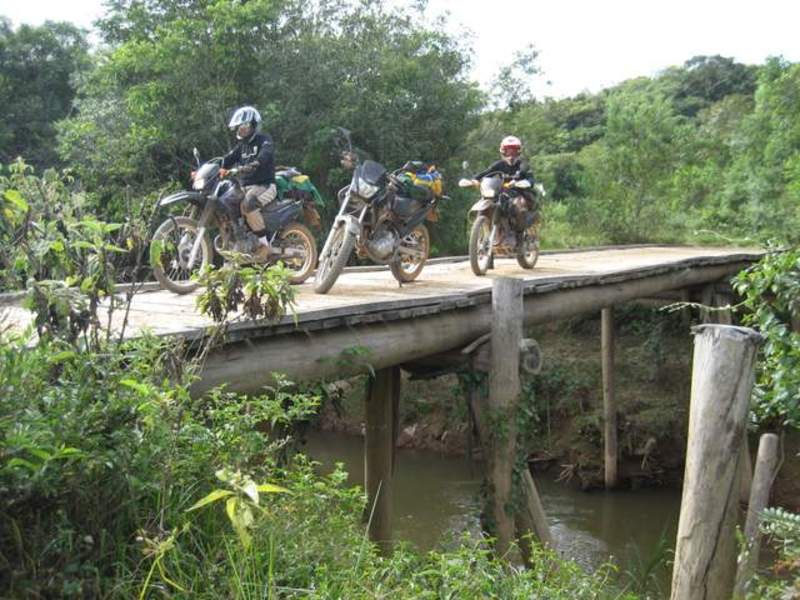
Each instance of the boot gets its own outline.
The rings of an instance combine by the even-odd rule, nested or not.
[[[244,254],[250,252],[252,248],[252,240],[248,239],[250,234],[248,230],[244,225],[241,219],[234,222],[232,227],[233,239],[232,250],[235,252]]]

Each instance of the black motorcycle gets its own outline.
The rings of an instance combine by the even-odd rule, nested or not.
[[[441,181],[437,183],[438,190],[417,178],[417,173],[424,178],[426,173],[435,171],[421,162],[410,162],[390,174],[381,164],[371,160],[359,161],[351,149],[342,153],[342,165],[354,169],[351,183],[339,192],[340,207],[321,253],[314,286],[315,292],[323,294],[329,291],[346,265],[354,248],[360,257],[366,257],[376,263],[388,265],[393,275],[400,283],[411,282],[420,274],[430,254],[430,235],[423,221],[436,219],[436,207],[440,199]]]
[[[229,171],[230,178],[221,178],[221,157],[214,158],[202,164],[196,149],[194,154],[198,169],[192,173],[192,189],[175,193],[159,200],[158,207],[164,207],[186,202],[191,208],[181,216],[169,216],[155,231],[151,244],[150,261],[154,276],[165,288],[180,294],[190,293],[199,286],[194,276],[214,259],[214,252],[240,262],[257,262],[269,264],[281,261],[293,272],[291,283],[302,283],[311,275],[317,260],[316,240],[304,222],[316,227],[321,222],[312,197],[277,199],[262,209],[270,243],[270,253],[266,260],[256,261],[250,252],[258,247],[258,241],[245,225],[238,206],[245,195],[236,177],[236,168]],[[298,171],[279,172],[275,175],[294,176]],[[213,231],[218,232],[211,243],[209,234]]]
[[[539,236],[540,214],[532,204],[532,199],[520,192],[531,188],[531,183],[527,180],[515,180],[502,173],[489,173],[478,182],[470,179],[459,180],[459,187],[480,187],[481,198],[470,208],[469,214],[474,217],[469,242],[469,252],[471,268],[475,275],[483,276],[491,266],[495,256],[515,256],[519,265],[526,269],[532,269],[538,260],[539,252]],[[533,187],[540,196],[544,196],[544,188],[539,184]]]

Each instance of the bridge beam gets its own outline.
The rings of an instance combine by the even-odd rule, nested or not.
[[[422,317],[395,320],[254,339],[229,345],[210,354],[204,364],[200,379],[193,387],[193,393],[200,393],[223,383],[232,391],[252,392],[273,382],[272,372],[284,373],[293,381],[310,381],[327,378],[336,379],[404,363],[429,355],[465,346],[489,331],[491,326],[491,304],[487,302],[467,308],[453,309]],[[557,320],[598,310],[603,307],[672,290],[717,281],[746,267],[749,263],[744,261],[719,265],[699,266],[625,281],[599,282],[593,285],[526,294],[524,302],[524,326]],[[359,352],[346,352],[356,348]]]

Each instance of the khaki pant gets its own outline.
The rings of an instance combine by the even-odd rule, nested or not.
[[[240,204],[240,210],[248,225],[255,235],[264,235],[266,227],[263,217],[260,210],[275,199],[277,195],[277,189],[274,183],[268,186],[260,185],[250,185],[244,187],[245,194],[244,198]]]

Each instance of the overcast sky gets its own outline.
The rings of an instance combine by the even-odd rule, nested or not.
[[[769,56],[781,55],[792,61],[800,61],[800,3],[796,0],[676,0],[663,1],[634,0],[429,0],[429,17],[449,11],[448,27],[453,34],[467,26],[474,34],[475,61],[474,78],[486,85],[500,66],[509,62],[514,50],[532,42],[539,51],[539,66],[545,71],[536,94],[558,97],[575,94],[583,90],[595,91],[632,77],[650,75],[700,54],[731,56],[742,62],[760,64]],[[15,25],[21,23],[39,24],[46,20],[67,20],[88,28],[93,20],[102,14],[102,0],[0,0],[0,14],[10,18]]]

